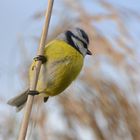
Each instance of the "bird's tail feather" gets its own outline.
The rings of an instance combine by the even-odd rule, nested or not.
[[[11,99],[7,102],[9,105],[17,107],[16,108],[17,112],[21,110],[24,106],[27,100],[28,94],[28,90],[26,90],[26,91],[19,95]]]

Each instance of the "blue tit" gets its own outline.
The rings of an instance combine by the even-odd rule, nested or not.
[[[46,63],[42,64],[38,80],[37,88],[36,88],[39,93],[39,94],[44,96],[44,101],[47,101],[48,97],[57,95],[64,91],[76,78],[79,74],[82,68],[85,56],[87,55],[91,55],[92,54],[90,50],[88,48],[89,44],[89,40],[88,36],[85,31],[79,28],[73,28],[75,29],[68,30],[64,32],[57,36],[54,40],[47,44],[44,50],[44,56],[46,57],[47,61]],[[25,103],[26,103],[28,94],[28,90],[8,101],[8,104],[15,106],[19,109],[21,109]],[[30,81],[32,81],[33,75],[33,70],[36,65],[36,61],[33,61],[29,71],[29,75]]]

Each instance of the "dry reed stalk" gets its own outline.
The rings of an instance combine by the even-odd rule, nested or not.
[[[80,14],[76,22],[75,20],[72,26],[78,23],[89,33],[90,37],[90,45],[94,47],[89,48],[94,52],[94,54],[90,63],[92,67],[83,69],[88,70],[81,78],[85,90],[81,91],[81,95],[88,99],[89,99],[89,95],[93,100],[91,105],[91,100],[87,101],[90,103],[80,100],[79,102],[75,101],[75,97],[71,98],[71,95],[66,95],[69,97],[60,97],[60,103],[64,108],[64,116],[66,120],[68,127],[65,131],[65,135],[58,132],[54,132],[49,128],[52,132],[46,135],[47,139],[51,134],[51,137],[63,139],[68,140],[73,139],[78,140],[77,133],[74,133],[76,128],[73,124],[76,117],[77,122],[85,126],[89,126],[92,130],[93,134],[95,134],[96,140],[105,139],[109,140],[116,139],[122,139],[126,140],[129,136],[129,139],[139,139],[139,128],[138,111],[135,111],[135,107],[131,106],[131,103],[124,94],[123,88],[118,85],[114,80],[111,84],[108,76],[107,79],[101,75],[106,75],[106,74],[98,72],[100,69],[100,65],[107,63],[116,69],[120,69],[128,73],[130,79],[131,77],[133,83],[133,71],[134,67],[130,67],[126,61],[126,56],[129,56],[131,58],[135,57],[135,52],[133,52],[133,49],[126,47],[128,42],[124,38],[128,40],[129,32],[127,32],[128,29],[126,28],[125,23],[120,16],[120,11],[118,11],[116,6],[106,4],[105,1],[101,5],[110,13],[108,14],[98,15],[90,14],[85,11],[84,7],[80,8],[78,6],[82,7],[79,2],[75,7],[76,2],[69,1],[68,8],[73,10],[74,12]],[[118,31],[121,35],[114,38],[114,42],[117,43],[117,47],[123,49],[125,53],[120,52],[114,48],[112,43],[106,38],[106,36],[92,25],[93,21],[99,23],[108,20],[112,20],[117,26]],[[61,19],[59,24],[57,25],[56,29],[51,38],[54,38],[58,33],[64,31],[63,27],[72,22],[66,18],[66,21]],[[96,112],[97,114],[100,110],[102,117],[106,123],[106,128],[102,128],[102,122],[97,122],[99,121],[96,117]],[[37,124],[43,129],[42,123],[42,119]],[[100,55],[101,56],[108,59],[100,59]],[[41,131],[39,135],[44,135]],[[95,76],[97,71],[98,77]],[[90,113],[86,108],[90,109]],[[134,83],[131,85],[134,86]],[[118,77],[120,76],[118,73]],[[74,93],[77,91],[73,91]]]
[[[22,122],[21,127],[19,134],[18,140],[25,140],[26,135],[29,122],[31,112],[34,98],[33,96],[29,95],[27,101],[25,108],[25,110]],[[37,56],[38,55],[43,55],[46,39],[46,38],[48,31],[50,19],[52,11],[53,4],[54,0],[48,0],[48,7],[46,13],[45,19],[45,23],[43,27],[40,43],[38,50]],[[38,61],[36,64],[36,66],[33,72],[33,78],[31,82],[30,80],[30,90],[36,90],[37,83],[40,70],[41,66],[41,61]]]

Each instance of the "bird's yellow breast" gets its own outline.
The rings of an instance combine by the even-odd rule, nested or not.
[[[47,60],[47,62],[46,63],[42,65],[39,77],[37,88],[38,91],[43,92],[48,96],[52,96],[56,95],[60,93],[68,87],[71,83],[78,75],[83,65],[83,56],[74,48],[65,42],[60,40],[55,40],[51,42],[45,47],[44,55],[46,56]],[[30,77],[32,77],[32,69],[35,64],[35,62],[34,61],[30,69]]]

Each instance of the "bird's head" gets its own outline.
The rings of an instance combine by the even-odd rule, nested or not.
[[[88,55],[92,55],[91,51],[88,49],[89,44],[89,40],[88,36],[85,32],[85,31],[79,28],[73,28],[75,29],[68,30],[58,36],[57,39],[60,39],[65,41],[73,47],[83,55],[83,56]]]

